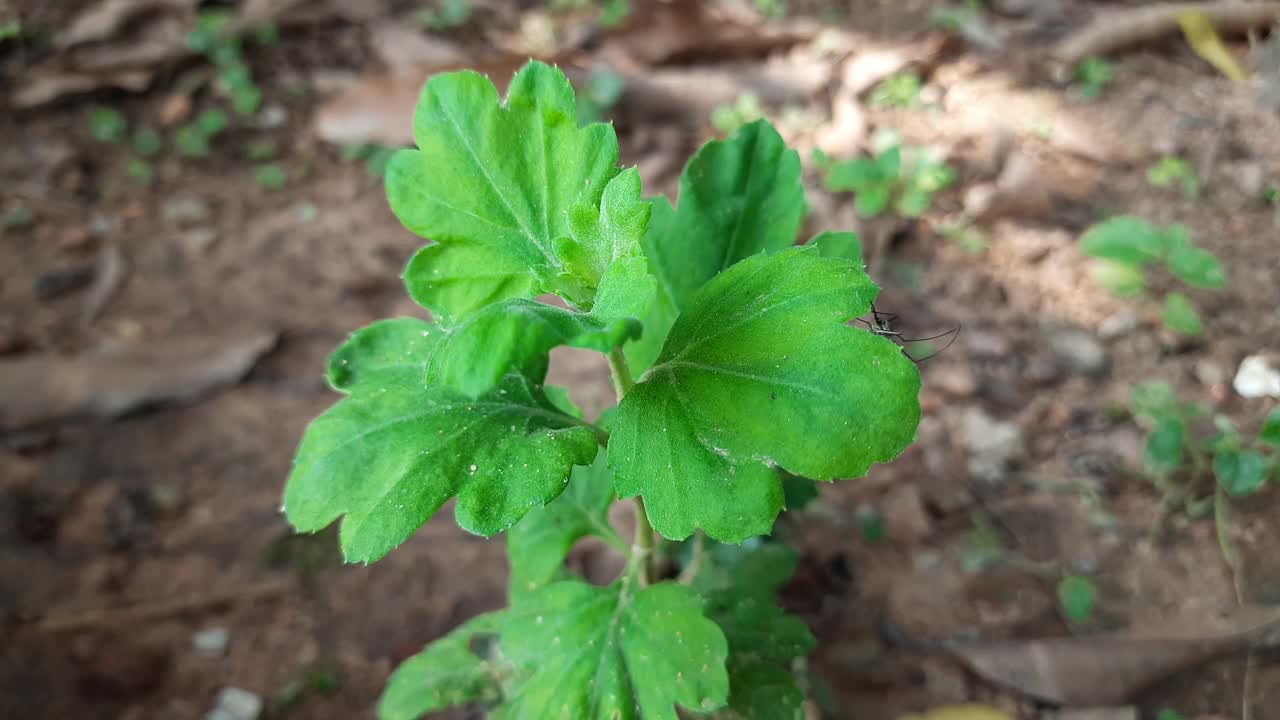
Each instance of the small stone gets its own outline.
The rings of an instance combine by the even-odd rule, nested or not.
[[[966,330],[962,339],[974,356],[997,358],[1008,356],[1012,349],[1012,344],[1007,337],[993,333],[976,330],[971,331]]]
[[[215,229],[207,227],[197,227],[180,233],[177,238],[179,244],[192,255],[201,255],[208,251],[217,240],[218,234]]]
[[[192,104],[190,96],[185,94],[176,93],[167,97],[162,103],[157,114],[157,120],[162,127],[172,127],[182,122],[190,115]]]
[[[1109,366],[1109,360],[1104,346],[1091,334],[1075,328],[1060,328],[1047,331],[1045,339],[1049,348],[1067,369],[1088,376],[1096,376],[1105,372]]]
[[[215,713],[219,710],[225,711],[228,717],[237,720],[257,720],[262,713],[263,701],[260,696],[249,691],[234,687],[225,687],[219,693],[216,700]]]
[[[973,372],[967,365],[953,364],[937,365],[929,368],[928,377],[928,384],[936,388],[944,394],[955,399],[962,399],[972,397],[977,389],[977,382]]]
[[[229,631],[223,627],[213,627],[195,633],[191,638],[193,650],[199,655],[206,657],[220,657],[224,655],[229,642]]]
[[[274,129],[282,127],[286,125],[288,121],[288,111],[282,106],[278,104],[273,104],[265,106],[260,114],[257,125],[261,128],[266,129]]]
[[[1233,381],[1233,387],[1240,396],[1247,398],[1273,397],[1280,399],[1280,360],[1275,353],[1261,353],[1246,357],[1241,363]]]
[[[208,221],[212,215],[212,211],[208,202],[199,196],[189,195],[177,195],[167,200],[163,205],[162,214],[165,220],[180,227],[189,227],[202,224]]]
[[[148,498],[151,505],[158,515],[167,516],[174,515],[183,503],[183,494],[180,488],[171,484],[157,484],[148,487]]]
[[[1258,198],[1262,196],[1266,182],[1266,170],[1257,162],[1242,162],[1227,166],[1226,171],[1232,178],[1235,184],[1243,194],[1251,198]]]
[[[1007,474],[1009,468],[1026,457],[1025,437],[1017,424],[995,420],[977,407],[966,410],[961,419],[961,435],[970,453],[968,468],[970,475],[992,484],[1000,483]]]
[[[907,483],[895,486],[884,499],[883,508],[884,523],[887,536],[897,544],[908,546],[918,545],[932,534],[932,523],[918,489],[914,484]]]
[[[1198,381],[1204,385],[1212,387],[1223,385],[1226,381],[1227,372],[1222,366],[1210,359],[1204,358],[1196,361],[1193,370]]]
[[[1099,324],[1097,332],[1098,337],[1104,340],[1112,340],[1128,334],[1135,330],[1139,324],[1139,316],[1133,310],[1124,309],[1106,318]]]

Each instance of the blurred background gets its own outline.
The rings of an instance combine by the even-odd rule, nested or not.
[[[408,143],[413,104],[429,74],[466,67],[484,72],[501,88],[529,56],[559,64],[578,86],[580,119],[615,123],[625,165],[638,165],[647,193],[675,197],[682,164],[701,143],[765,116],[801,155],[811,209],[806,231],[857,230],[879,299],[924,375],[919,441],[901,457],[856,481],[835,483],[785,521],[802,557],[782,600],[821,640],[806,669],[812,717],[880,720],[971,701],[1002,709],[1012,717],[1087,720],[1280,718],[1280,658],[1267,648],[1280,605],[1279,425],[1263,425],[1280,397],[1280,103],[1280,3],[1163,4],[1080,0],[366,0],[6,0],[0,6],[0,718],[166,719],[367,718],[392,667],[462,621],[505,602],[504,546],[462,533],[446,511],[376,566],[342,566],[333,532],[295,538],[278,512],[284,479],[303,426],[336,399],[322,381],[324,357],[352,330],[380,317],[419,314],[397,277],[419,240],[388,211],[380,179],[390,152]],[[551,374],[593,415],[613,401],[603,358],[558,349]],[[1150,237],[1186,252],[1141,264],[1131,248]],[[587,569],[611,563],[590,546],[569,559]]]

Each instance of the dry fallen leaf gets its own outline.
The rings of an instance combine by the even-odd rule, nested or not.
[[[75,416],[113,417],[146,406],[163,402],[191,400],[214,388],[239,380],[265,352],[275,346],[276,332],[256,331],[161,339],[141,348],[70,357],[41,353],[0,360],[0,427],[21,428]]]
[[[1280,612],[1273,608],[1246,607],[1234,612],[1215,629],[1215,623],[1202,619],[1181,618],[1167,624],[1167,632],[1153,627],[1142,632],[1010,642],[989,645],[951,646],[949,652],[979,675],[996,684],[1007,687],[1044,702],[1080,706],[1124,705],[1156,682],[1214,658],[1245,649],[1253,643],[1272,643],[1278,639],[1276,631],[1280,623]]]

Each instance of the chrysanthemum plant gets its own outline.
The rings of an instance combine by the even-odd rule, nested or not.
[[[339,542],[347,561],[372,563],[405,541],[451,498],[460,527],[487,538],[505,532],[511,568],[510,607],[471,619],[398,667],[377,707],[382,720],[410,720],[460,703],[481,706],[490,718],[677,719],[677,714],[776,719],[802,717],[803,692],[793,671],[815,642],[805,624],[781,611],[774,596],[793,570],[794,556],[785,546],[750,540],[770,533],[784,504],[783,477],[823,481],[863,476],[871,464],[894,458],[913,440],[919,416],[917,368],[891,341],[850,322],[867,311],[878,290],[865,273],[850,234],[828,233],[795,248],[806,210],[798,157],[763,120],[701,148],[684,169],[677,204],[643,195],[637,170],[619,168],[615,132],[609,124],[578,125],[573,89],[560,70],[532,61],[514,76],[504,102],[488,79],[471,71],[437,75],[426,84],[413,118],[416,147],[394,155],[385,181],[391,209],[408,229],[431,242],[413,256],[402,275],[409,295],[431,315],[380,320],[352,334],[328,361],[327,382],[344,397],[307,427],[285,490],[286,519],[300,532],[315,532],[341,518]],[[585,418],[561,388],[543,384],[552,348],[585,348],[606,356],[620,404],[597,419]],[[627,558],[608,585],[591,584],[564,567],[573,544],[593,535]],[[686,572],[659,572],[654,537],[690,543]],[[629,542],[610,520],[615,501],[634,507],[634,536]]]

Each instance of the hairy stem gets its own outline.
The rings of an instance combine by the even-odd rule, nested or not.
[[[653,531],[641,496],[635,496],[633,502],[636,528],[627,572],[636,572],[639,576],[639,582],[642,587],[649,583],[652,575]],[[613,383],[619,404],[634,384],[625,356],[620,348],[609,352],[608,359]]]

